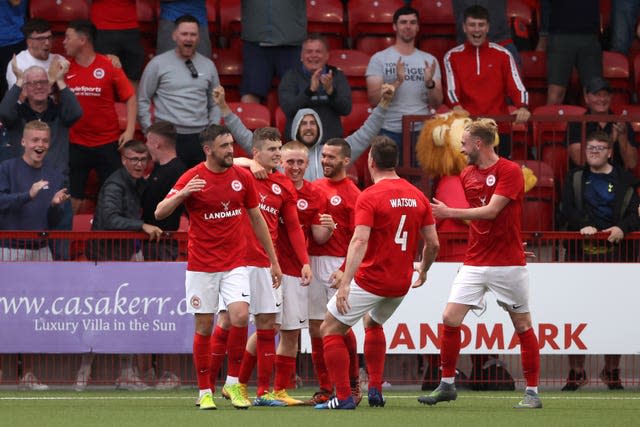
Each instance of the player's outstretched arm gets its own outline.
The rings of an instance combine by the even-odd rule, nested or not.
[[[282,273],[277,258],[273,243],[265,220],[258,207],[247,209],[247,210],[253,229],[258,239],[265,250],[271,262],[271,271],[274,288],[278,288],[281,283]]]
[[[418,278],[412,286],[413,289],[423,285],[426,280],[427,273],[437,256],[440,248],[438,237],[435,227],[435,225],[430,225],[422,228],[420,232],[425,243],[422,253],[422,260],[419,264],[417,271],[419,274]]]
[[[449,218],[463,220],[494,220],[502,210],[512,200],[506,197],[494,194],[488,204],[484,206],[473,208],[452,208],[435,198],[431,204],[433,215],[436,219],[444,219]]]
[[[174,212],[182,202],[196,192],[202,191],[207,182],[196,175],[185,185],[186,186],[170,197],[163,200],[157,205],[154,215],[157,220],[161,220],[166,218]],[[176,192],[173,188],[170,192]]]

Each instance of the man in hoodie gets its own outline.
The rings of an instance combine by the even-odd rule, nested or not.
[[[290,138],[301,142],[309,148],[309,165],[303,177],[311,182],[323,177],[321,158],[323,144],[322,122],[317,112],[309,108],[305,108],[297,111],[292,122]],[[387,109],[393,100],[395,90],[393,86],[388,84],[382,84],[382,95],[377,105],[362,126],[356,132],[344,138],[351,147],[351,161],[355,162],[369,147],[371,139],[378,134],[384,121]],[[246,128],[237,115],[233,114],[231,110],[226,103],[224,89],[221,85],[213,90],[213,100],[219,107],[225,123],[230,129],[235,140],[245,152],[251,152],[252,132]]]

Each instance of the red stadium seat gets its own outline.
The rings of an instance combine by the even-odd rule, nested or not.
[[[539,6],[537,0],[507,0],[507,17],[509,20],[512,32],[516,37],[532,41],[537,34],[537,23],[539,22],[538,11]]]
[[[436,58],[442,68],[443,63],[443,59],[446,52],[457,45],[457,41],[453,38],[447,37],[427,37],[429,38],[424,38],[419,41],[419,49],[429,53],[436,57]],[[442,73],[444,79],[444,70],[440,69]]]
[[[344,8],[341,0],[307,0],[307,33],[319,33],[324,35],[328,40],[330,49],[337,48],[335,49],[343,48],[348,34],[348,30],[344,18]]]
[[[253,103],[231,102],[230,101],[229,106],[233,113],[238,116],[246,127],[252,131],[262,127],[271,126],[271,114],[268,108],[261,104]]]
[[[146,38],[152,39],[154,47],[157,37],[157,22],[159,14],[159,2],[156,0],[136,0],[136,5],[138,20],[140,28],[140,32],[143,40]]]
[[[329,63],[339,69],[344,73],[352,87],[359,88],[366,88],[366,80],[365,73],[371,57],[367,54],[358,50],[342,49],[330,50],[330,56]]]
[[[220,45],[229,46],[233,45],[233,40],[239,40],[241,32],[241,6],[239,0],[219,0],[220,38],[226,40]]]
[[[627,57],[620,53],[607,51],[603,51],[603,77],[608,80],[613,90],[612,105],[629,104],[633,90],[632,81],[630,77],[629,62]]]
[[[566,174],[568,166],[568,159],[566,147],[566,143],[567,121],[548,122],[540,121],[535,118],[536,115],[551,116],[579,116],[585,114],[586,110],[584,107],[569,105],[544,105],[533,110],[533,134],[535,147],[541,154],[541,160],[548,163],[553,169],[556,182],[562,183]]]
[[[48,0],[31,0],[29,6],[29,16],[32,18],[39,18],[44,19],[50,22],[52,27],[53,34],[62,34],[66,31],[67,25],[70,21],[80,19],[89,19],[89,3],[85,0],[58,0],[54,1]]]
[[[347,5],[349,20],[349,33],[354,46],[358,46],[358,39],[365,36],[395,36],[393,29],[393,15],[396,10],[404,5],[404,0],[350,0]]]
[[[126,102],[115,102],[115,108],[118,118],[118,122],[120,130],[123,131],[126,129],[127,123],[127,117]],[[141,126],[136,122],[134,138],[139,140],[144,141],[144,137]]]
[[[211,39],[211,45],[215,47],[215,42],[220,32],[219,30],[217,16],[218,0],[206,0],[205,6],[206,5],[208,28],[208,32]]]
[[[286,116],[281,108],[281,107],[278,106],[275,111],[275,126],[280,132],[280,133],[284,135],[283,137],[285,141],[289,141],[289,136],[285,135],[284,134],[285,129],[286,125]]]
[[[355,46],[357,50],[367,54],[372,55],[377,52],[383,50],[387,48],[395,43],[395,36],[391,36],[365,36],[357,39],[357,42]]]
[[[546,53],[543,51],[521,51],[519,52],[522,63],[522,67],[521,71],[523,82],[529,93],[529,103],[530,109],[534,109],[539,106],[546,105],[547,91],[547,76]]]
[[[372,110],[372,108],[368,102],[360,102],[356,103],[352,103],[352,109],[350,114],[346,116],[341,116],[341,120],[343,127],[344,135],[350,135],[360,128],[364,122],[369,116]]]
[[[243,69],[242,60],[242,52],[234,49],[221,49],[213,51],[212,59],[217,69],[220,79],[221,85],[226,88],[239,88],[242,76]]]
[[[418,10],[421,24],[420,29],[421,34],[430,36],[439,35],[454,36],[456,33],[456,22],[452,2],[452,0],[422,0],[414,6]]]

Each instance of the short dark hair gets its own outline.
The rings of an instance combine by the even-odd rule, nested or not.
[[[261,149],[264,142],[267,141],[281,141],[282,139],[281,135],[278,129],[273,127],[263,127],[255,130],[253,134],[252,143],[252,148],[259,150]]]
[[[182,15],[175,20],[174,23],[175,27],[173,28],[177,28],[180,24],[185,23],[195,23],[198,27],[199,29],[200,25],[200,24],[198,20],[194,16],[189,14],[184,14],[186,15]]]
[[[403,6],[395,11],[393,17],[393,24],[396,24],[398,20],[401,15],[416,15],[416,17],[419,21],[419,13],[415,8],[408,6]]]
[[[31,34],[36,33],[43,33],[51,30],[51,24],[46,20],[39,18],[34,18],[26,22],[22,28],[22,32],[25,38],[28,38]]]
[[[474,19],[483,19],[490,23],[488,10],[484,7],[476,4],[469,7],[464,10],[463,17],[463,21],[466,21],[470,17]]]
[[[349,157],[350,159],[352,155],[351,151],[351,147],[347,141],[345,139],[341,138],[332,138],[328,140],[327,140],[324,145],[340,147],[341,151],[341,154],[345,157]]]
[[[150,125],[147,129],[147,133],[152,133],[163,137],[170,146],[175,147],[176,143],[177,133],[175,126],[171,123],[167,121],[158,121]]]
[[[613,144],[613,142],[609,134],[601,130],[597,130],[588,134],[585,141],[587,142],[590,141],[594,141],[603,142],[607,144],[608,148],[612,148]]]
[[[324,46],[327,51],[330,50],[329,44],[326,36],[316,32],[312,33],[309,33],[307,37],[305,39],[302,44],[304,46],[307,42],[316,41],[320,41]]]
[[[125,142],[121,148],[120,149],[120,153],[124,153],[125,150],[129,149],[137,153],[148,153],[148,149],[145,143],[141,141],[137,140],[130,140],[126,142]]]
[[[202,146],[207,145],[221,135],[231,134],[230,130],[226,125],[211,124],[201,132],[199,136],[200,142]]]
[[[389,136],[379,135],[373,138],[371,142],[371,152],[370,150],[371,157],[379,170],[394,170],[398,163],[398,146]]]
[[[94,44],[96,35],[96,28],[93,23],[87,20],[74,20],[68,23],[68,28],[72,29],[77,33],[81,35],[86,36],[91,43]]]

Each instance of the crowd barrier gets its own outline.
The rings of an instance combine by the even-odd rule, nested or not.
[[[0,262],[0,314],[3,326],[0,330],[2,385],[15,385],[25,369],[32,370],[42,382],[59,385],[74,384],[82,353],[96,354],[91,385],[112,384],[119,373],[121,354],[135,354],[139,366],[162,368],[166,355],[175,355],[172,365],[184,384],[193,384],[195,377],[190,357],[194,321],[186,312],[184,297],[184,273],[186,265],[179,254],[176,262],[118,262],[86,258],[88,242],[98,242],[96,247],[114,247],[113,242],[141,249],[147,236],[143,233],[110,232],[0,232],[0,242],[21,242],[24,249],[31,240],[50,247],[85,248],[65,261],[11,261],[6,259]],[[562,385],[568,370],[566,355],[587,354],[587,367],[593,387],[602,387],[597,378],[602,366],[602,354],[622,354],[621,374],[625,387],[640,385],[640,344],[629,316],[640,294],[637,284],[639,232],[625,237],[626,257],[595,263],[577,256],[575,248],[584,248],[584,242],[590,242],[592,248],[609,248],[604,234],[587,239],[570,232],[523,232],[523,240],[534,257],[529,259],[532,310],[542,355],[542,384],[551,387]],[[422,382],[422,371],[435,376],[427,363],[439,350],[440,316],[460,262],[438,262],[432,267],[425,286],[411,291],[401,307],[385,326],[389,359],[384,377],[392,384],[413,384]],[[471,361],[466,354],[489,354],[499,357],[515,378],[521,378],[517,338],[506,314],[489,295],[485,311],[471,313],[464,323],[460,368],[469,375]],[[313,381],[309,338],[303,333],[297,372],[305,384]],[[440,233],[442,247],[465,244],[466,234]],[[186,248],[186,233],[165,234],[160,243],[176,242],[179,248]],[[355,329],[361,352],[364,334],[361,325]],[[144,255],[132,254],[131,259],[144,260]]]

